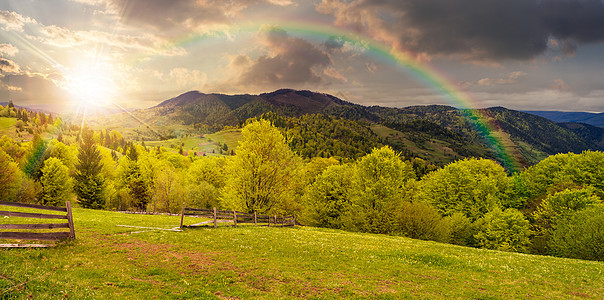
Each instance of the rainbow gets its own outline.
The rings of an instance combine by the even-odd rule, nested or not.
[[[185,36],[171,41],[167,47],[186,47],[206,40],[215,39],[219,37],[229,37],[241,33],[257,32],[267,26],[283,29],[289,34],[326,39],[335,37],[342,41],[350,43],[361,47],[365,50],[365,54],[391,65],[399,67],[418,81],[440,94],[453,106],[460,108],[462,112],[483,137],[488,146],[497,153],[497,158],[507,170],[513,172],[523,166],[522,157],[511,141],[499,132],[498,127],[484,111],[478,110],[479,104],[469,93],[458,86],[444,74],[428,63],[417,60],[410,52],[396,49],[369,36],[330,24],[312,21],[285,21],[281,20],[265,21],[239,24],[223,31],[206,34]]]

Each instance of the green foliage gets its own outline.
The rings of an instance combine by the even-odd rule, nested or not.
[[[322,157],[338,157],[354,159],[359,158],[370,152],[372,148],[377,147],[381,145],[379,138],[375,135],[368,125],[356,121],[343,119],[331,116],[320,114],[305,115],[298,117],[286,117],[271,112],[262,115],[261,118],[269,120],[277,127],[281,128],[292,150],[303,158]]]
[[[391,211],[400,203],[405,183],[410,180],[415,178],[415,173],[409,163],[403,162],[398,154],[387,145],[379,149],[375,149],[369,154],[358,160],[356,164],[356,172],[353,178],[351,196],[352,208],[348,211],[347,216],[348,224],[353,228],[362,232],[385,233],[392,231],[394,221],[391,216]]]
[[[590,207],[567,216],[558,221],[554,226],[553,232],[548,244],[549,248],[551,254],[558,256],[582,259],[604,261],[604,205],[599,204]]]
[[[468,245],[472,245],[474,242],[473,238],[474,230],[472,224],[468,218],[464,214],[460,212],[456,212],[449,216],[444,218],[443,222],[449,228],[450,234],[448,242],[453,244],[465,246]]]
[[[42,175],[40,179],[43,188],[42,199],[42,204],[54,206],[64,206],[66,201],[70,200],[72,193],[72,182],[69,176],[69,168],[63,164],[59,158],[51,157],[44,162],[44,166],[41,171]]]
[[[344,227],[342,216],[347,213],[351,206],[350,197],[350,192],[352,187],[355,170],[354,165],[333,165],[325,169],[308,188],[303,196],[304,210],[300,220],[302,223],[314,226],[339,229]]]
[[[76,171],[74,176],[75,182],[75,191],[78,198],[78,202],[84,207],[97,209],[104,208],[106,201],[104,191],[105,180],[100,174],[102,169],[101,156],[93,139],[93,131],[85,128],[82,131],[82,142],[79,149],[78,158],[76,165]]]
[[[533,212],[532,216],[534,220],[534,224],[540,234],[547,234],[547,232],[559,219],[567,217],[577,211],[584,209],[590,205],[601,203],[601,201],[595,194],[595,190],[592,186],[587,188],[577,189],[566,189],[549,196],[544,199],[539,206],[536,211]]]
[[[421,202],[414,202],[404,201],[397,210],[392,212],[395,218],[395,227],[391,233],[416,239],[437,241],[442,242],[448,242],[451,234],[451,229],[447,219],[443,219],[438,210],[429,204]]]
[[[478,232],[474,235],[477,245],[483,248],[505,251],[526,252],[530,243],[530,237],[531,233],[529,221],[525,219],[523,214],[515,209],[509,208],[504,211],[497,207],[486,214],[481,218],[475,222],[474,226],[477,228]]]
[[[219,198],[220,194],[219,191],[225,184],[225,174],[224,169],[226,162],[225,158],[209,156],[198,159],[193,162],[186,173],[185,178],[185,203],[190,206],[200,208],[220,207]]]
[[[433,172],[425,176],[420,183],[420,188],[416,197],[421,200],[435,205],[443,214],[448,216],[460,211],[473,222],[489,211],[502,205],[509,180],[502,166],[491,160],[470,158],[452,163],[439,170]]]
[[[149,203],[153,212],[165,212],[176,213],[181,211],[183,203],[184,190],[182,184],[183,180],[181,171],[170,164],[170,163],[164,161],[156,166],[158,168],[153,181],[153,188],[150,193],[151,197],[151,203]]]
[[[281,133],[266,120],[262,120],[248,124],[242,129],[242,139],[236,149],[236,154],[227,166],[229,177],[223,190],[221,202],[224,207],[252,212],[265,213],[284,208],[291,195],[289,187],[292,179],[291,175],[296,166],[296,161],[294,155],[287,145]]]
[[[0,199],[5,199],[5,201],[10,201],[15,199],[18,189],[20,185],[20,174],[21,172],[17,165],[10,156],[0,149]]]
[[[545,196],[546,194],[558,191],[557,186],[561,186],[573,184],[577,186],[585,186],[589,185],[594,187],[597,195],[601,198],[604,198],[604,152],[594,151],[586,151],[580,154],[569,153],[553,155],[531,167],[522,174],[527,186],[530,197],[537,198]]]

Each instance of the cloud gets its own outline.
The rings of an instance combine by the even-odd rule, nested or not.
[[[513,84],[519,81],[518,79],[529,74],[519,71],[509,73],[506,77],[500,78],[483,78],[478,80],[474,82],[464,82],[459,85],[466,87],[479,85],[477,86],[483,86],[506,85]]]
[[[298,85],[306,83],[324,83],[320,71],[314,70],[328,67],[332,65],[331,57],[325,51],[302,39],[288,35],[286,31],[277,27],[266,27],[256,36],[260,43],[268,49],[269,53],[261,56],[254,60],[247,56],[241,55],[232,58],[230,66],[239,74],[235,80],[237,84],[244,86],[271,86]],[[334,78],[343,77],[335,69],[325,69],[324,74]]]
[[[23,31],[24,24],[31,23],[37,23],[32,19],[27,17],[23,17],[23,16],[15,12],[7,11],[0,10],[0,25],[2,25],[1,29],[6,30]]]
[[[207,75],[198,70],[190,70],[186,68],[173,68],[169,73],[169,82],[176,85],[180,89],[193,89],[198,88],[205,85],[207,79]]]
[[[67,48],[83,46],[94,46],[99,44],[112,46],[122,50],[135,50],[165,56],[182,56],[188,53],[183,47],[169,47],[164,40],[148,34],[143,34],[136,36],[99,31],[76,31],[54,25],[43,26],[41,30],[41,35],[28,37],[46,44],[58,47]]]
[[[233,1],[211,0],[131,0],[127,1],[119,0],[74,0],[96,6],[104,6],[104,9],[120,17],[121,22],[138,27],[142,26],[156,29],[160,33],[173,34],[177,32],[183,32],[188,33],[192,32],[201,33],[209,32],[215,29],[214,27],[230,23],[233,17],[239,16],[242,11],[250,6],[263,4],[283,6],[296,4],[288,0],[241,0]]]
[[[0,44],[0,55],[4,54],[5,55],[10,56],[14,56],[17,52],[18,54],[18,49],[14,46],[10,44]]]
[[[12,61],[5,58],[0,57],[0,72],[3,73],[18,73],[22,70],[21,69],[18,64]]]
[[[553,89],[560,92],[567,92],[571,91],[571,87],[567,84],[566,84],[564,80],[560,79],[556,79],[555,78],[554,83],[552,86]]]
[[[508,59],[527,60],[545,52],[548,48],[548,42],[552,37],[561,43],[564,53],[572,53],[579,45],[604,41],[604,5],[601,0],[514,0],[498,1],[476,0],[356,0],[350,1],[324,0],[315,7],[318,12],[334,16],[336,25],[348,27],[354,30],[366,32],[373,37],[398,49],[433,56],[456,56],[468,61],[500,61]]]

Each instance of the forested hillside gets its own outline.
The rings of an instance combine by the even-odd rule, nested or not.
[[[285,89],[258,95],[237,95],[205,94],[193,91],[165,101],[154,107],[134,112],[135,119],[126,114],[119,116],[109,116],[93,119],[91,124],[97,124],[96,129],[107,128],[121,130],[128,139],[149,141],[179,138],[218,131],[228,127],[241,127],[248,119],[271,115],[271,120],[282,118],[290,121],[275,124],[291,135],[291,147],[305,157],[333,155],[353,159],[368,153],[368,148],[379,144],[388,145],[410,157],[416,157],[441,165],[466,157],[479,157],[500,159],[496,151],[486,142],[485,132],[479,130],[472,116],[478,115],[503,142],[518,155],[519,168],[533,165],[551,154],[571,152],[578,153],[585,150],[603,150],[602,142],[592,133],[574,130],[568,126],[560,125],[541,117],[499,107],[470,111],[442,105],[415,106],[403,108],[367,107],[351,103],[326,94]],[[317,126],[320,119],[321,126]]]

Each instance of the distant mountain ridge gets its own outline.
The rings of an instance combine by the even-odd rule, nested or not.
[[[444,105],[416,106],[394,108],[374,106],[368,107],[349,102],[328,94],[303,90],[282,89],[257,95],[243,94],[239,95],[207,94],[196,91],[191,91],[165,101],[153,107],[132,112],[139,123],[127,124],[125,118],[104,118],[99,124],[112,124],[116,127],[136,126],[137,138],[153,139],[145,130],[153,128],[165,137],[179,136],[186,131],[191,133],[222,130],[225,126],[238,126],[245,123],[249,118],[268,116],[279,126],[291,134],[295,134],[296,145],[301,148],[296,150],[309,156],[318,155],[329,155],[328,145],[336,145],[338,136],[360,144],[354,149],[367,149],[367,140],[372,146],[378,143],[391,145],[399,151],[443,164],[458,159],[471,156],[493,158],[503,161],[491,145],[487,144],[484,135],[468,117],[468,111]],[[543,117],[500,107],[480,109],[480,115],[486,116],[486,121],[494,131],[489,134],[497,137],[516,158],[521,167],[533,164],[552,154],[604,149],[597,131],[590,127],[577,128],[558,124]],[[328,146],[318,145],[312,140],[320,137],[328,140],[320,141]],[[323,128],[337,128],[338,134],[330,134]],[[308,117],[314,115],[325,115],[327,119]],[[329,125],[325,122],[335,122],[339,125]]]
[[[571,122],[576,123],[581,123],[588,124],[593,126],[604,127],[604,113],[577,112],[548,111],[524,111],[524,112],[540,116],[548,119],[557,123],[567,123]]]

